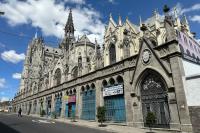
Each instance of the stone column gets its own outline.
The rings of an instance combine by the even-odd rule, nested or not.
[[[51,112],[54,112],[55,110],[55,94],[52,94],[51,107]]]
[[[126,117],[126,123],[129,125],[133,125],[133,115],[132,111],[133,113],[132,108],[133,110],[132,105],[131,89],[132,87],[129,81],[130,81],[129,75],[129,71],[126,71],[124,74],[123,78],[124,82],[124,97],[125,101]]]
[[[168,90],[168,99],[169,109],[170,113],[169,111],[170,115],[170,128],[173,129],[178,129],[176,128],[180,129],[180,128],[179,113],[177,109],[177,105],[176,96],[175,92],[169,92]]]
[[[95,89],[96,93],[96,116],[97,114],[97,109],[99,106],[103,106],[104,104],[103,96],[102,87],[102,81],[101,80],[97,80],[95,86],[96,91]],[[97,117],[95,119],[97,122]]]
[[[184,84],[185,82],[184,71],[183,67],[182,58],[178,56],[174,56],[170,58],[170,66],[171,64],[172,75],[174,83],[175,90],[178,110],[179,112],[179,117],[181,126],[181,130],[187,132],[192,132],[192,126],[191,124],[189,112],[186,100],[185,92],[184,88],[185,88]]]
[[[81,90],[81,86],[80,86],[76,88],[76,118],[80,119],[81,118],[82,108],[82,97]]]
[[[65,116],[65,98],[64,100],[65,95],[65,91],[62,91],[62,103],[61,108],[62,106],[61,114],[61,118],[64,118]]]

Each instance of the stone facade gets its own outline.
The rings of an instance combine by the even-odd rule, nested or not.
[[[193,36],[190,31],[189,26],[185,17],[181,22],[176,13],[174,9],[174,17],[167,15],[163,18],[155,11],[152,17],[143,22],[141,21],[139,26],[133,24],[127,19],[123,24],[120,16],[117,25],[110,14],[109,25],[106,28],[102,50],[97,42],[93,43],[85,35],[76,40],[74,36],[74,27],[72,17],[72,12],[70,11],[67,23],[65,29],[65,37],[58,48],[52,48],[45,45],[42,39],[35,37],[29,44],[23,70],[20,89],[13,102],[14,109],[17,110],[21,107],[24,113],[31,114],[40,114],[41,110],[45,110],[47,115],[56,112],[59,117],[64,117],[69,118],[74,116],[79,119],[92,120],[96,120],[96,107],[105,105],[107,111],[106,118],[108,122],[113,122],[124,123],[127,125],[141,128],[147,126],[145,119],[149,112],[153,112],[156,116],[156,121],[155,128],[171,129],[188,132],[192,132],[192,128],[185,93],[185,75],[183,67],[181,54],[177,39],[175,30],[180,30],[192,38]]]

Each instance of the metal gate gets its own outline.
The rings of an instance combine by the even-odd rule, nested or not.
[[[125,105],[124,96],[122,95],[118,95],[114,96],[109,96],[104,98],[104,103],[106,110],[106,121],[121,122],[125,122],[126,120]]]
[[[82,113],[81,118],[85,120],[95,120],[96,104],[96,99],[95,90],[90,90],[83,92],[82,99]]]
[[[169,109],[168,102],[168,96],[166,90],[165,85],[161,79],[163,79],[158,75],[149,74],[149,75],[145,77],[145,78],[141,83],[141,93],[142,107],[144,122],[144,126],[148,126],[148,124],[146,124],[146,118],[148,113],[151,112],[155,114],[156,118],[156,123],[152,126],[155,127],[167,128],[169,127],[170,119]]]

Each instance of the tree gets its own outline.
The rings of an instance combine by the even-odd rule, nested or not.
[[[150,128],[150,132],[152,132],[152,128],[151,130],[152,125],[156,123],[156,117],[154,113],[152,112],[148,112],[146,118],[146,123],[149,127]]]
[[[45,115],[46,115],[45,109],[44,111],[43,108],[40,112],[40,116],[43,117]]]
[[[103,122],[105,122],[105,116],[106,108],[103,106],[99,106],[97,109],[97,118],[99,123],[101,123],[100,127],[101,126],[103,126]]]

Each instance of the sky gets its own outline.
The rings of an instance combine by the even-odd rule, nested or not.
[[[0,10],[6,13],[0,16],[0,101],[11,100],[19,88],[20,84],[21,73],[23,68],[23,63],[28,45],[31,40],[36,34],[43,37],[46,44],[53,47],[58,47],[58,44],[63,37],[64,33],[64,27],[66,23],[69,11],[69,8],[72,8],[74,24],[76,29],[75,34],[76,37],[86,34],[93,43],[96,37],[100,45],[103,43],[104,28],[108,23],[110,12],[117,23],[118,16],[120,15],[124,22],[127,16],[131,22],[135,24],[139,24],[139,15],[144,20],[153,15],[153,11],[157,10],[161,14],[163,14],[162,9],[165,4],[172,8],[176,7],[181,17],[184,13],[187,17],[192,31],[197,33],[197,39],[200,38],[200,0],[0,0]]]

